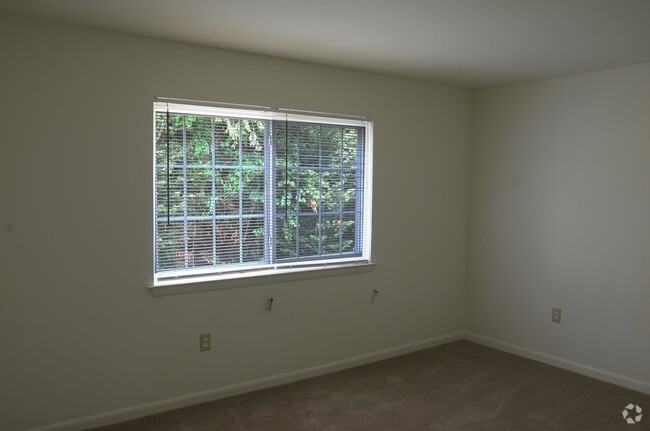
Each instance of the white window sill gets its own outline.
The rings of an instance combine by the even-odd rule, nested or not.
[[[372,271],[376,264],[371,262],[354,263],[335,265],[329,265],[325,267],[313,267],[265,270],[267,271],[212,275],[181,280],[168,280],[149,287],[153,296],[165,296],[199,292],[259,285],[274,284],[278,283],[336,276],[368,272]]]

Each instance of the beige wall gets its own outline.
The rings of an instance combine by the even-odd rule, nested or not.
[[[480,335],[628,378],[628,386],[650,389],[650,63],[637,66],[479,91],[475,93],[472,136],[471,194],[468,299],[468,329]],[[559,325],[550,322],[552,307],[563,308],[563,322]]]
[[[0,152],[0,430],[22,430],[140,405],[315,366],[450,334],[463,329],[468,183],[470,92],[452,87],[181,44],[0,16],[0,117],[2,126]],[[156,96],[243,103],[369,116],[374,119],[374,255],[378,265],[373,273],[155,298],[146,290],[152,281],[152,100]],[[213,351],[198,353],[198,333],[212,332]],[[263,310],[269,288],[277,300],[272,314]],[[381,291],[378,304],[369,304],[373,284]]]

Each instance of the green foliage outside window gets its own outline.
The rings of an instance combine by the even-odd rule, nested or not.
[[[356,225],[359,219],[357,184],[360,180],[358,170],[359,146],[363,139],[363,129],[358,127],[204,116],[157,112],[155,124],[155,163],[156,271],[194,267],[269,262],[269,253],[274,253],[276,262],[304,258],[341,255],[356,252]],[[268,223],[265,195],[273,190],[274,222]],[[274,226],[274,246],[267,247],[268,231],[270,226]],[[267,169],[272,169],[274,185],[267,188],[265,183],[270,180]],[[268,148],[271,135],[273,151]]]

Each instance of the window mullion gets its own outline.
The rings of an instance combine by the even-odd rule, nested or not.
[[[275,263],[275,247],[276,225],[276,172],[275,167],[276,161],[275,157],[276,153],[274,142],[274,121],[270,120],[266,120],[265,127],[265,151],[264,149],[265,180],[265,263]]]
[[[318,213],[318,255],[321,256],[322,254],[322,196],[322,176],[323,172],[322,167],[323,167],[322,152],[322,140],[323,128],[320,124],[319,133],[319,169],[318,173],[319,177],[319,188]]]
[[[217,230],[216,217],[217,213],[216,186],[216,148],[215,125],[215,117],[210,117],[211,127],[211,168],[212,180],[211,201],[212,223],[212,264],[213,266],[217,264],[217,239],[216,234]]]
[[[241,264],[244,260],[243,257],[243,144],[242,146],[243,122],[245,120],[239,120],[239,137],[238,141],[239,155],[239,220],[239,258]]]
[[[183,223],[184,245],[184,267],[189,267],[189,252],[188,247],[189,243],[188,226],[188,210],[187,187],[187,142],[186,138],[187,130],[187,116],[183,115],[183,120]]]
[[[343,250],[343,219],[344,183],[343,167],[344,153],[344,130],[345,129],[341,128],[340,155],[340,160],[339,164],[340,170],[340,195],[339,218],[339,254],[342,254]]]
[[[362,253],[363,223],[364,211],[363,174],[364,163],[365,137],[362,130],[357,130],[357,148],[356,171],[356,197],[355,220],[355,252]]]
[[[296,214],[300,214],[300,183],[299,179],[300,173],[300,153],[299,130],[296,134],[296,196],[296,200],[297,210]],[[299,257],[300,231],[300,216],[296,215],[296,232],[295,236],[296,244],[296,259],[300,258]],[[287,134],[289,128],[287,125]],[[288,148],[287,150],[287,158],[288,156]]]

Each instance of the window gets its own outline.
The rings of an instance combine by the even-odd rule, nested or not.
[[[265,274],[364,263],[370,261],[371,153],[372,126],[368,120],[309,115],[278,110],[244,109],[160,102],[154,104],[154,147],[155,157],[154,223],[155,285],[166,284],[257,274]]]

